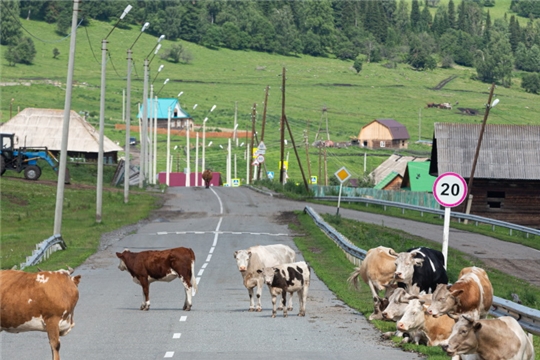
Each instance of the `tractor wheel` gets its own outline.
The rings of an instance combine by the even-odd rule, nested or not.
[[[5,173],[6,169],[5,160],[3,156],[1,154],[0,156],[0,176],[1,176]]]
[[[26,179],[31,180],[38,180],[41,175],[41,169],[39,166],[35,165],[31,165],[27,167],[26,167],[24,171],[24,175]]]

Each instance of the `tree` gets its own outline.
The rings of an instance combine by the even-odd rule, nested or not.
[[[532,72],[540,72],[540,47],[535,44],[529,50],[524,43],[520,42],[516,50],[515,57],[515,62],[516,68],[522,70]]]
[[[357,74],[362,70],[362,60],[356,58],[353,64],[353,68],[355,69]]]
[[[521,31],[520,27],[519,22],[515,17],[513,14],[510,18],[509,29],[510,34],[509,35],[509,39],[511,46],[512,52],[516,53],[515,52],[521,39]]]
[[[411,27],[414,31],[418,31],[418,28],[421,17],[418,0],[412,0],[412,5],[410,17],[410,21]]]
[[[449,28],[454,29],[456,29],[456,19],[455,6],[453,0],[449,0],[448,7],[448,22]]]
[[[15,45],[17,41],[22,35],[21,25],[19,19],[19,1],[7,0],[2,0],[2,11],[0,11],[0,45]]]
[[[495,32],[494,31],[492,40],[487,48],[482,51],[478,51],[478,56],[476,62],[476,69],[479,80],[488,83],[496,82],[508,87],[511,85],[513,65],[514,60],[512,55],[510,43],[505,35]]]
[[[18,54],[15,50],[15,48],[13,45],[9,45],[7,51],[4,52],[4,58],[8,61],[8,65],[11,66],[15,66],[18,62],[19,64],[20,60]]]
[[[540,92],[540,74],[536,73],[531,73],[533,74],[526,74],[524,75],[522,80],[521,87],[527,92],[535,94],[539,94]]]
[[[15,51],[18,53],[19,59],[19,63],[30,65],[33,61],[37,52],[34,43],[32,39],[27,37],[22,37],[19,41],[18,45],[15,47]]]
[[[53,50],[53,58],[56,59],[57,59],[60,53],[58,49],[58,48],[55,47]]]

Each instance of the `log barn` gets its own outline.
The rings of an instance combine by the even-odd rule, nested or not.
[[[540,126],[524,125],[488,125],[485,128],[470,192],[473,196],[471,214],[540,229]],[[469,183],[475,155],[481,129],[481,124],[467,124],[435,123],[430,168],[430,174],[436,176],[448,172],[458,173]],[[465,202],[455,210],[465,213]]]
[[[405,126],[393,119],[376,119],[362,127],[358,136],[359,146],[374,149],[385,148],[406,149],[408,146],[408,141],[410,138],[409,134]]]

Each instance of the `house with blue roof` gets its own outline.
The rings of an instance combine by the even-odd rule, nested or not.
[[[153,118],[157,118],[157,123],[159,128],[167,128],[167,124],[169,116],[169,108],[171,112],[171,128],[178,129],[186,129],[188,125],[191,131],[193,128],[193,120],[191,116],[188,112],[181,108],[179,101],[175,98],[160,98],[156,99],[148,99],[148,106],[147,115],[148,119]],[[143,116],[142,104],[139,110],[138,118],[142,118]]]

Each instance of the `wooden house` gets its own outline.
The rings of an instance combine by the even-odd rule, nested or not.
[[[188,125],[191,131],[193,128],[193,120],[190,114],[181,107],[178,99],[172,98],[160,98],[156,99],[148,99],[148,103],[147,118],[150,119],[157,118],[158,128],[167,128],[169,113],[170,108],[171,124],[171,129],[186,129]],[[142,105],[137,118],[143,118]]]
[[[470,213],[476,215],[536,228],[540,228],[540,126],[524,125],[488,125],[485,128],[470,192],[473,196]],[[468,183],[471,176],[472,167],[481,129],[481,124],[465,124],[435,123],[430,169],[430,174],[436,176],[448,172],[459,173]],[[456,210],[464,212],[466,202]]]
[[[424,162],[430,159],[425,158],[410,156],[404,156],[393,154],[369,174],[370,177],[376,185],[375,187],[386,190],[399,190],[408,164],[410,162]]]
[[[408,147],[408,141],[410,138],[409,134],[405,126],[393,119],[375,119],[368,124],[363,126],[358,136],[359,146],[374,149],[384,148],[403,149]]]

